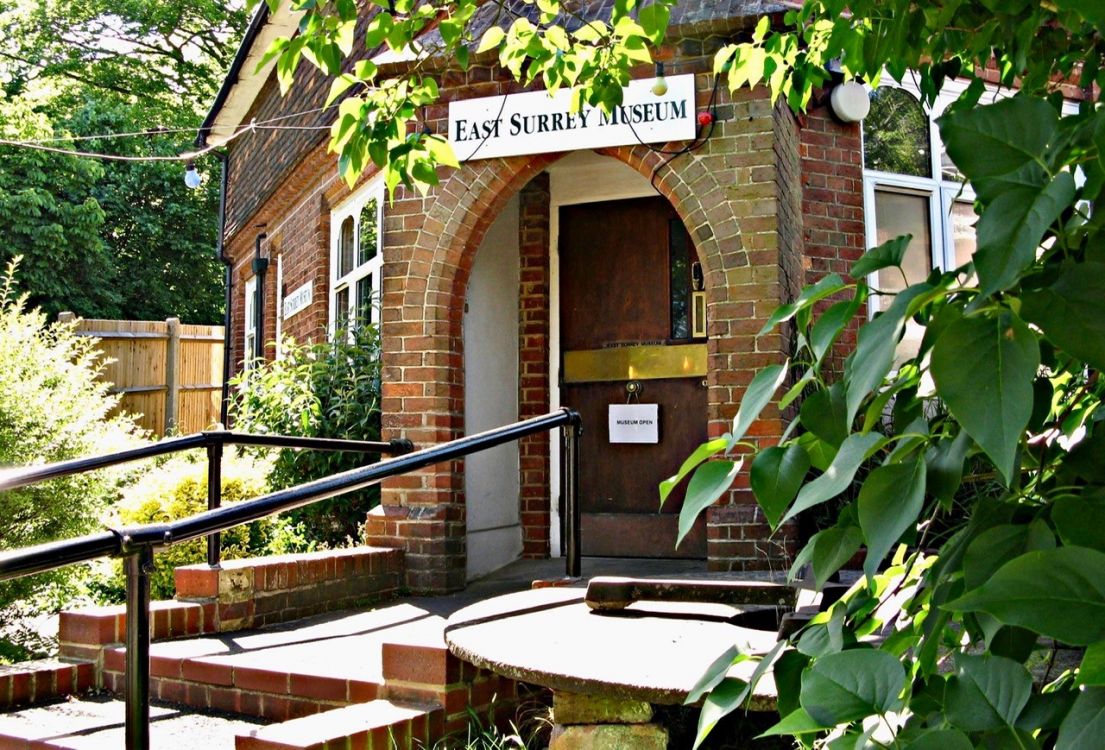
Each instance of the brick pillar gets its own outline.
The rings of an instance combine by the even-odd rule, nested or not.
[[[524,419],[546,413],[550,410],[549,356],[550,344],[550,272],[549,267],[550,219],[550,191],[548,173],[541,173],[526,185],[520,193],[519,240],[520,258],[519,324],[519,418]],[[523,532],[523,556],[529,558],[545,558],[549,556],[550,530],[550,432],[528,437],[520,443],[520,507]]]

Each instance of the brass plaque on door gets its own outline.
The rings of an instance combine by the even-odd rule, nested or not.
[[[621,347],[606,349],[567,351],[563,357],[563,380],[564,384],[637,380],[661,379],[705,376],[707,371],[707,349],[705,343],[678,345],[646,345]]]

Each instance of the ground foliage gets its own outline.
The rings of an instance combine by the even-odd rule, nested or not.
[[[29,309],[14,283],[14,263],[0,280],[0,466],[22,466],[49,463],[135,447],[141,437],[130,416],[111,414],[118,401],[96,377],[100,367],[94,340],[76,335],[73,325],[49,324],[42,312]],[[9,550],[86,534],[96,529],[106,508],[117,498],[123,471],[105,470],[45,482],[21,489],[0,492],[0,549]],[[71,567],[59,571],[0,583],[0,659],[21,655],[19,648],[5,639],[13,620],[23,613],[10,607],[56,596],[81,575],[81,570]]]
[[[914,77],[929,104],[949,78],[967,78],[971,85],[938,124],[950,156],[976,194],[978,249],[968,267],[933,274],[895,295],[886,310],[868,322],[869,273],[900,265],[908,239],[898,238],[868,252],[851,270],[851,280],[830,274],[774,314],[764,332],[783,325],[795,340],[792,359],[760,371],[745,393],[731,432],[696,451],[660,493],[690,475],[682,528],[726,491],[735,472],[748,469],[757,500],[774,526],[849,492],[834,524],[811,538],[794,569],[809,565],[820,586],[860,549],[866,550],[865,575],[841,602],[767,655],[732,652],[719,660],[691,699],[704,699],[699,739],[745,700],[749,686],[725,675],[733,661],[758,660],[757,676],[774,673],[782,719],[769,733],[834,748],[1098,747],[1105,732],[1105,474],[1101,371],[1105,364],[1105,234],[1093,206],[1105,182],[1105,115],[1097,106],[1105,47],[1105,6],[1097,0],[943,0],[808,0],[801,9],[785,13],[785,31],[762,20],[746,38],[719,51],[714,69],[733,87],[764,85],[798,111],[831,79],[828,62],[838,59],[845,78]],[[350,182],[372,163],[385,171],[388,186],[436,184],[436,166],[456,163],[438,137],[422,133],[416,122],[418,109],[438,96],[429,63],[437,56],[464,68],[472,54],[491,51],[523,82],[579,86],[576,103],[609,107],[618,102],[631,65],[649,60],[667,25],[672,2],[615,1],[609,20],[577,23],[567,2],[495,3],[501,23],[474,36],[475,0],[374,2],[365,39],[354,34],[359,5],[351,1],[266,0],[271,8],[287,3],[303,12],[299,35],[273,44],[281,84],[289,86],[301,57],[336,76],[332,98],[340,103],[331,143]],[[1038,686],[1025,665],[1035,648],[1055,642],[1086,648],[1082,665]],[[342,73],[342,61],[359,45],[415,52],[410,75],[384,81],[370,61]],[[805,400],[779,446],[757,446],[743,438],[765,409],[785,409]],[[826,357],[852,320],[861,326],[841,376],[828,370]],[[925,331],[917,356],[896,367],[894,349],[910,319]],[[1088,94],[1076,114],[1063,114],[1055,83],[1069,79]],[[985,104],[982,69],[1017,96]]]
[[[258,363],[232,380],[234,390],[231,411],[234,430],[283,435],[374,441],[380,440],[380,382],[379,333],[374,325],[362,324],[350,332],[339,332],[329,341],[301,345],[287,339],[282,345],[280,358]],[[295,523],[300,524],[307,539],[322,546],[336,546],[361,538],[361,528],[369,511],[379,503],[379,488],[374,486],[322,501],[285,513]],[[373,454],[284,449],[277,454],[268,477],[273,490],[283,489],[365,465],[379,458]]]

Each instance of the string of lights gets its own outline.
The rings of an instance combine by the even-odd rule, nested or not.
[[[320,107],[258,121],[253,121],[241,127],[217,145],[210,145],[200,149],[175,155],[152,155],[138,156],[85,151],[50,145],[57,143],[73,143],[126,138],[147,138],[165,135],[196,132],[194,128],[160,128],[122,133],[105,133],[82,136],[63,136],[39,139],[16,140],[0,138],[0,146],[22,148],[85,158],[91,158],[108,161],[135,162],[190,162],[215,150],[249,132],[256,130],[329,130],[331,125],[290,125],[276,124],[324,111],[327,107]]]

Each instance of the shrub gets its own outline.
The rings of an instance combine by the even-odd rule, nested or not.
[[[376,327],[364,323],[351,333],[339,333],[332,341],[301,345],[289,340],[283,347],[283,358],[257,366],[233,381],[237,388],[232,405],[234,426],[237,430],[262,433],[361,440],[380,440],[380,380],[379,337]],[[309,539],[329,547],[358,537],[368,511],[379,502],[379,488],[372,487],[288,512],[293,521],[302,524]],[[370,463],[375,457],[359,453],[283,450],[277,455],[268,478],[273,489],[281,489]]]
[[[119,399],[109,394],[107,385],[96,380],[100,367],[95,340],[77,335],[72,324],[49,323],[42,311],[26,309],[26,296],[17,293],[14,281],[17,261],[10,264],[0,282],[0,465],[17,467],[55,462],[88,455],[102,454],[133,446],[141,436],[131,417],[113,413]],[[95,529],[104,510],[117,497],[120,472],[104,471],[63,478],[17,490],[0,492],[0,549],[12,549],[85,534]],[[8,632],[16,616],[10,604],[35,600],[50,588],[71,583],[80,571],[71,567],[48,574],[0,583],[0,631]],[[21,656],[18,647],[0,649],[11,658]]]
[[[170,522],[195,515],[207,509],[207,465],[200,454],[187,454],[171,459],[153,470],[124,492],[124,497],[117,507],[119,519],[123,526]],[[312,548],[288,519],[271,517],[222,532],[220,545],[222,557],[226,559],[304,551]],[[266,477],[271,465],[253,459],[228,453],[223,459],[222,476],[222,503],[226,505],[254,498],[269,492]],[[158,550],[154,555],[155,571],[151,577],[151,596],[156,599],[171,599],[175,592],[173,573],[175,567],[204,562],[206,558],[206,539],[197,539]],[[115,581],[120,592],[125,585],[121,564],[116,566]]]

